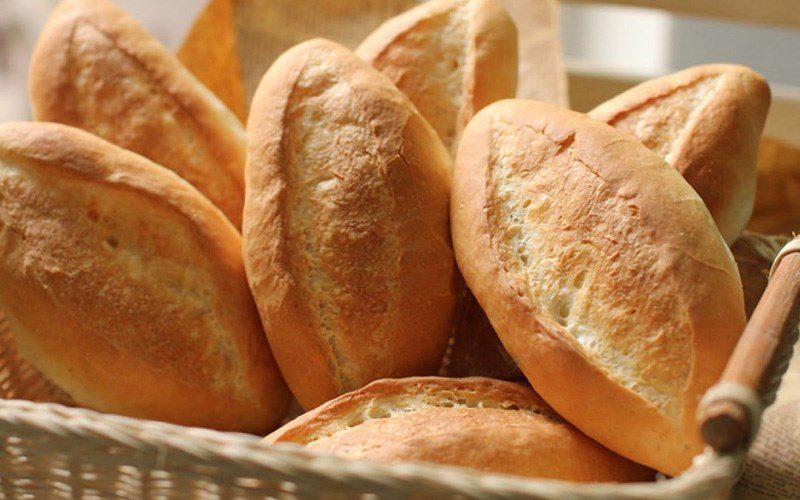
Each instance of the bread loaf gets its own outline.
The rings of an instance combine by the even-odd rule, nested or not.
[[[174,171],[192,184],[217,205],[236,226],[240,228],[243,202],[243,171],[245,160],[245,140],[243,127],[236,117],[159,43],[139,25],[107,0],[65,0],[57,6],[42,33],[31,60],[29,86],[34,115],[37,120],[63,123],[81,128],[138,153]]]
[[[746,226],[753,209],[756,181],[756,161],[759,141],[770,102],[770,91],[766,82],[759,74],[743,66],[716,64],[695,67],[643,83],[600,105],[589,113],[590,117],[607,122],[616,128],[632,134],[679,171],[704,201],[724,238],[730,245]]]
[[[431,0],[387,21],[363,41],[356,53],[390,78],[400,90],[406,94],[437,132],[447,148],[454,152],[462,130],[477,111],[496,100],[515,97],[518,65],[516,28],[500,0]]]
[[[423,461],[474,468],[488,472],[515,474],[524,476],[586,482],[618,482],[653,480],[653,471],[619,456],[594,442],[556,414],[534,391],[523,385],[484,378],[453,379],[434,377],[374,381],[363,389],[342,396],[290,422],[266,438],[268,443],[293,442],[346,458],[385,461]]]
[[[575,112],[532,101],[508,100],[491,105],[474,118],[463,135],[456,163],[451,205],[453,240],[459,267],[504,344],[534,388],[561,415],[592,438],[624,456],[672,475],[685,470],[703,446],[694,419],[698,399],[718,378],[743,329],[745,318],[741,283],[733,258],[703,203],[678,172],[629,135]]]
[[[289,394],[272,357],[245,279],[240,235],[220,211],[190,185],[165,168],[78,129],[50,123],[21,123],[0,125],[0,303],[22,356],[80,405],[105,412],[225,430],[265,432],[277,425],[287,409]]]
[[[448,154],[429,124],[389,80],[339,44],[319,39],[298,45],[280,57],[265,76],[256,93],[248,122],[248,155],[244,231],[244,254],[250,283],[275,356],[292,391],[306,410],[378,378],[436,373],[446,345],[453,314],[455,263],[450,242],[448,212],[451,167]]]
[[[239,45],[234,27],[236,12],[236,4],[242,3],[235,0],[210,0],[192,25],[183,43],[176,53],[178,60],[227,106],[242,121],[246,120],[249,101],[246,96],[242,65],[239,56]]]

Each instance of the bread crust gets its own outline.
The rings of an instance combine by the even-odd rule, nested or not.
[[[29,89],[34,116],[37,120],[64,123],[92,132],[120,146],[134,151],[174,171],[194,185],[224,212],[238,229],[241,225],[245,147],[244,129],[238,119],[169,52],[137,23],[107,0],[65,0],[57,6],[43,30],[32,57],[29,78]]]
[[[342,396],[293,420],[266,438],[267,443],[293,442],[348,458],[388,461],[425,461],[476,468],[483,471],[516,474],[525,476],[587,482],[622,482],[651,480],[654,475],[652,470],[616,455],[585,436],[555,413],[534,391],[524,385],[478,377],[458,379],[435,377],[416,377],[404,379],[384,379]]]
[[[634,138],[580,114],[533,101],[507,100],[490,106],[476,116],[465,131],[457,158],[451,206],[454,247],[461,272],[508,350],[535,389],[553,408],[586,434],[624,456],[673,476],[687,468],[703,446],[693,419],[699,397],[718,379],[745,323],[742,289],[735,263],[701,200],[678,174]],[[518,190],[509,192],[510,201],[534,199],[521,223],[550,224],[542,213],[555,217],[557,225],[531,226],[557,242],[552,249],[546,239],[526,255],[538,267],[526,268],[505,256],[506,245],[489,220],[501,221],[497,191],[516,179],[521,179]],[[565,317],[557,318],[539,289],[572,278],[570,272],[578,274]],[[492,187],[490,180],[503,139],[520,138],[506,165],[514,177]],[[541,173],[570,184],[570,195],[534,192],[533,176]],[[644,392],[647,386],[662,387],[682,383],[679,393],[663,398],[664,409]],[[620,348],[628,356],[615,361],[604,358],[603,345]],[[534,289],[520,269],[530,273],[545,269]],[[553,253],[555,269],[535,259]],[[623,375],[639,381],[629,387],[618,378]],[[664,321],[643,327],[636,322],[653,322],[656,316]],[[592,249],[587,256],[579,253],[581,244]],[[592,324],[611,328],[593,331]],[[648,329],[657,328],[660,333],[655,338]],[[586,345],[579,338],[595,338]],[[609,213],[612,208],[631,211]]]
[[[435,129],[447,148],[454,154],[462,130],[477,111],[496,100],[515,97],[518,73],[517,32],[514,23],[500,0],[433,0],[422,4],[385,22],[362,42],[356,53],[390,78],[399,89],[406,94]],[[453,88],[449,88],[446,78],[452,74],[460,77]],[[461,23],[449,19],[463,16]],[[455,92],[455,101],[447,102]]]
[[[241,237],[222,213],[190,185],[171,172],[142,157],[75,128],[52,123],[19,123],[0,125],[0,282],[0,307],[8,316],[21,353],[41,372],[69,394],[80,405],[106,412],[226,430],[261,432],[274,428],[287,410],[289,394],[271,354],[248,289],[241,254]]]
[[[306,410],[380,377],[435,373],[445,348],[453,312],[455,264],[449,236],[448,207],[451,168],[447,153],[433,131],[408,100],[386,78],[339,44],[320,39],[302,43],[281,56],[266,74],[254,98],[248,125],[248,157],[244,228],[244,255],[250,284],[278,364],[297,399]]]
[[[753,209],[756,185],[756,164],[759,141],[770,102],[770,89],[763,77],[747,67],[727,64],[714,64],[694,67],[643,83],[602,104],[590,112],[590,116],[633,134],[649,146],[661,149],[664,159],[679,171],[705,202],[726,242],[731,245],[745,228]],[[686,114],[677,133],[670,133],[667,145],[657,136],[670,126],[670,116],[682,115]],[[708,83],[708,88],[698,95],[691,95],[692,89]],[[676,97],[681,100],[659,108],[659,104]]]
[[[206,87],[217,95],[240,120],[246,121],[248,103],[245,93],[242,71],[240,66],[238,41],[234,21],[234,0],[211,0],[197,18],[176,54],[179,61],[201,81]]]

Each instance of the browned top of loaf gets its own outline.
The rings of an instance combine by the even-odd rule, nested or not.
[[[652,471],[616,455],[589,439],[561,418],[530,388],[522,385],[484,378],[453,379],[436,377],[421,377],[404,379],[387,379],[374,382],[362,389],[342,396],[296,419],[267,437],[268,442],[294,442],[349,458],[385,461],[416,460],[477,468],[486,471],[579,481],[627,481],[652,479]]]
[[[265,76],[255,96],[248,124],[248,156],[244,235],[244,248],[249,280],[275,355],[295,395],[304,407],[310,408],[378,378],[434,373],[442,357],[452,317],[455,265],[450,244],[447,210],[451,168],[448,154],[430,126],[389,80],[339,44],[314,39],[284,53]]]
[[[41,123],[19,123],[0,126],[0,277],[0,306],[13,319],[12,328],[23,352],[32,363],[82,405],[109,412],[231,430],[263,431],[278,422],[286,408],[288,395],[269,350],[245,278],[239,234],[219,210],[190,185],[171,172],[135,154],[79,130],[62,125]]]
[[[460,269],[508,349],[536,390],[560,413],[586,433],[621,454],[673,474],[688,466],[692,455],[703,448],[693,420],[698,398],[719,376],[744,326],[742,289],[735,263],[702,201],[676,171],[633,138],[584,115],[533,101],[507,100],[490,106],[476,116],[463,136],[457,162],[452,199],[453,238]]]
[[[32,59],[30,73],[30,92],[34,115],[38,120],[60,122],[90,131],[118,145],[134,151],[176,172],[195,186],[217,205],[236,226],[240,228],[243,199],[243,171],[245,160],[244,130],[237,118],[157,41],[132,19],[106,0],[65,0],[57,6],[41,35]]]
[[[454,152],[462,130],[477,111],[496,100],[514,97],[516,91],[518,63],[516,27],[500,0],[433,0],[422,4],[385,22],[358,47],[357,53],[391,79],[411,100],[436,131],[446,147]]]
[[[759,140],[770,101],[770,88],[761,75],[742,65],[713,64],[694,67],[643,83],[602,104],[588,114],[593,117],[632,134],[679,171],[705,202],[725,239],[730,245],[743,230],[751,214],[755,195],[756,161]]]

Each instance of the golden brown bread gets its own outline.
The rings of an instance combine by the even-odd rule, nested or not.
[[[211,0],[196,19],[176,55],[179,61],[225,104],[241,120],[245,122],[249,103],[246,99],[242,71],[239,60],[236,34],[233,30],[235,9],[234,0]]]
[[[266,438],[268,443],[293,442],[347,458],[383,461],[423,461],[474,468],[488,472],[515,474],[524,476],[586,482],[623,482],[653,480],[653,471],[617,455],[590,439],[561,418],[528,386],[484,378],[455,379],[436,377],[416,377],[404,379],[384,379],[342,396],[289,422]]]
[[[223,211],[236,226],[240,228],[243,199],[243,171],[245,160],[245,140],[243,127],[236,117],[159,43],[139,25],[107,0],[65,0],[57,6],[41,35],[31,61],[29,87],[34,116],[37,120],[63,123],[81,128],[138,153],[172,170],[195,186]]]
[[[622,455],[671,475],[684,470],[703,446],[693,419],[699,397],[717,380],[743,328],[745,319],[741,283],[732,257],[702,201],[678,173],[632,137],[581,114],[532,101],[508,100],[491,105],[474,118],[463,135],[456,162],[451,208],[454,247],[461,272],[507,348],[537,392],[564,417],[589,436]]]
[[[800,233],[800,149],[796,146],[771,138],[765,137],[761,142],[759,150],[756,197],[753,214],[748,225],[748,229],[768,234],[783,234]]]
[[[448,155],[432,128],[389,80],[339,44],[319,39],[298,45],[280,57],[265,76],[254,98],[248,124],[248,155],[244,231],[244,253],[248,278],[275,356],[292,391],[306,410],[378,378],[435,373],[444,351],[452,319],[455,265],[449,236],[448,203],[451,164]]]
[[[516,363],[505,349],[479,304],[474,299],[460,315],[461,325],[456,326],[459,334],[452,338],[440,375],[452,377],[480,376],[506,380],[520,380],[524,378]],[[745,230],[731,247],[743,285],[746,316],[749,318],[768,285],[768,276],[773,261],[778,252],[792,237],[787,235],[765,235]]]
[[[241,254],[241,237],[222,213],[190,185],[165,168],[78,129],[51,123],[19,123],[0,126],[0,284],[0,307],[8,319],[22,355],[80,405],[107,412],[227,430],[262,432],[275,427],[288,407],[288,392],[271,354],[248,289]]]
[[[770,103],[770,88],[761,75],[744,66],[717,64],[693,67],[670,75],[645,82],[600,105],[589,113],[591,117],[608,123],[618,129],[632,134],[679,171],[704,201],[724,238],[730,245],[746,226],[752,212],[756,183],[756,160],[759,140]]]
[[[424,3],[384,23],[359,46],[356,53],[390,78],[400,90],[406,94],[439,135],[446,147],[454,153],[462,130],[477,111],[494,101],[515,96],[518,70],[517,35],[515,26],[500,0],[433,0]]]

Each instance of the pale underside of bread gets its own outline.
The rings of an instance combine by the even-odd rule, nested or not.
[[[80,130],[54,123],[7,124],[0,128],[0,257],[0,306],[9,318],[21,352],[33,365],[81,405],[99,410],[190,425],[256,432],[271,428],[281,419],[288,403],[288,393],[267,345],[244,275],[240,236],[224,215],[194,188],[168,170]]]
[[[756,162],[759,140],[770,101],[769,87],[762,77],[746,67],[720,64],[694,67],[671,75],[648,81],[602,104],[588,114],[633,135],[679,171],[705,202],[727,242],[731,244],[745,227],[753,209],[756,180]]]
[[[347,458],[386,461],[415,460],[477,468],[485,471],[578,481],[632,481],[653,479],[652,471],[612,453],[585,436],[560,417],[529,388],[522,385],[483,378],[452,379],[436,377],[418,377],[374,382],[360,390],[346,394],[292,421],[266,438],[267,442],[293,442]]]
[[[613,451],[672,475],[686,468],[702,446],[693,421],[698,398],[719,377],[744,325],[742,286],[732,257],[701,200],[679,174],[631,137],[579,114],[532,101],[499,102],[477,115],[466,131],[459,151],[451,205],[453,238],[460,269],[504,344],[536,390],[564,417]]]
[[[473,115],[483,107],[499,99],[514,97],[517,83],[517,33],[513,22],[499,0],[432,0],[386,22],[368,37],[357,50],[357,54],[390,78],[411,100],[436,131],[448,149],[454,153],[461,132]]]
[[[57,7],[43,30],[32,58],[29,83],[32,106],[36,120],[59,122],[85,129],[127,149],[133,150],[174,171],[197,188],[219,207],[236,226],[240,228],[243,199],[243,171],[245,160],[245,140],[243,127],[236,117],[159,43],[134,21],[106,0],[66,0]]]
[[[253,102],[248,127],[248,184],[245,207],[244,244],[248,277],[278,362],[294,394],[305,408],[311,408],[339,394],[356,389],[377,378],[435,373],[445,347],[453,308],[455,266],[450,243],[447,212],[451,168],[448,155],[432,129],[388,79],[341,46],[321,39],[303,43],[283,55],[265,76]]]

